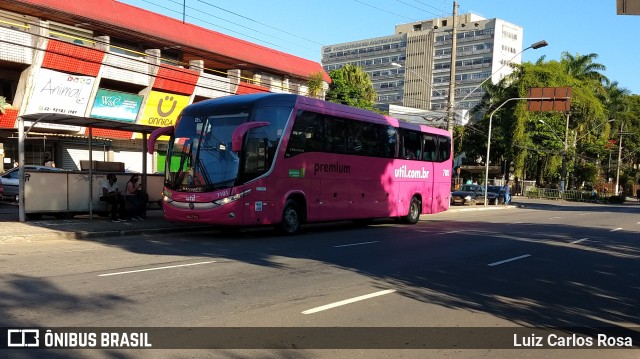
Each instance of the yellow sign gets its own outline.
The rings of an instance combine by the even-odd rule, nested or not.
[[[160,127],[174,126],[178,117],[181,112],[189,103],[190,98],[191,97],[156,91],[150,91],[140,122],[142,124]],[[158,140],[168,141],[170,137],[166,136],[161,136]],[[142,138],[141,134],[136,134],[135,138]]]
[[[161,92],[155,91],[151,91],[149,94],[140,123],[142,124],[160,127],[174,126],[180,112],[189,104],[189,97],[185,96]]]

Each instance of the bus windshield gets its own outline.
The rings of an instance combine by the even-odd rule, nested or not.
[[[210,116],[196,117],[184,116],[180,121],[175,131],[174,140],[170,144],[166,164],[166,186],[174,190],[192,192],[203,192],[223,188],[233,187],[238,178],[240,161],[238,154],[232,151],[232,133],[236,127],[248,121],[250,113],[244,112]]]

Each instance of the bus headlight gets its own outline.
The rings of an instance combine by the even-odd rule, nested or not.
[[[163,202],[168,203],[172,202],[172,199],[171,192],[164,190],[162,194],[162,196]]]
[[[250,189],[243,192],[230,196],[216,200],[212,201],[212,203],[218,206],[220,206],[228,204],[236,201],[247,195],[251,190]]]

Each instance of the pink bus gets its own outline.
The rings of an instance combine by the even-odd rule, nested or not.
[[[420,215],[448,210],[451,184],[452,143],[449,131],[408,123],[369,111],[292,94],[265,93],[231,96],[199,102],[184,108],[175,126],[157,129],[148,139],[148,149],[153,152],[155,140],[161,135],[170,135],[166,159],[163,212],[168,221],[202,223],[229,226],[275,225],[288,234],[297,233],[302,223],[342,220],[367,221],[374,218],[397,217],[410,224],[417,223]]]

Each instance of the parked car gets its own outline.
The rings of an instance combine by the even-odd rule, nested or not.
[[[3,188],[2,197],[3,199],[7,199],[15,201],[18,201],[19,187],[19,167],[15,167],[4,173],[0,177],[1,184]],[[66,170],[58,168],[52,167],[40,166],[34,165],[26,165],[25,170],[33,171],[52,172],[62,172]]]
[[[490,203],[493,204],[504,204],[505,202],[505,191],[503,187],[501,186],[493,185],[489,185],[491,186],[487,186],[487,192],[496,194],[497,202],[498,203]]]
[[[451,205],[467,205],[484,204],[485,190],[483,186],[471,184],[465,184],[451,194]],[[496,204],[497,199],[497,195],[495,193],[487,192],[487,199],[490,204]]]

